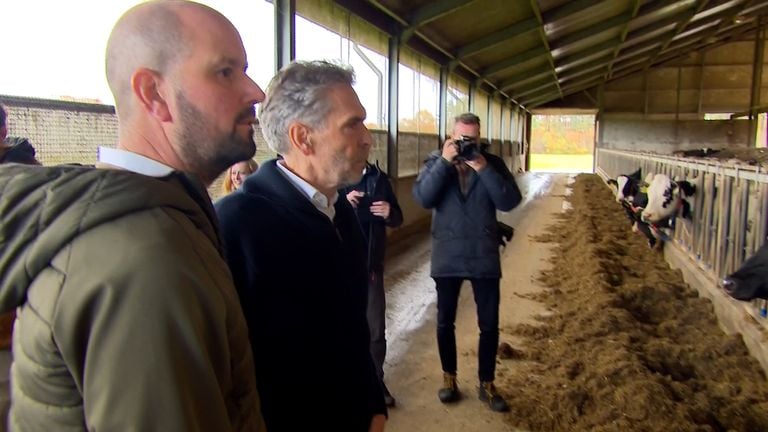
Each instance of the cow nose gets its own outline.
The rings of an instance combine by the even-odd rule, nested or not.
[[[722,285],[724,290],[729,294],[735,292],[736,288],[737,288],[737,284],[735,280],[728,278],[726,278],[722,280]]]

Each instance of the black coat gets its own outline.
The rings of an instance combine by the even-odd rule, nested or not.
[[[333,223],[323,214],[289,181],[272,160],[264,163],[254,175],[248,177],[241,189],[216,203],[225,249],[248,324],[256,367],[257,385],[268,430],[272,432],[312,430],[324,428],[341,431],[367,431],[373,414],[386,412],[381,388],[369,352],[369,333],[366,320],[367,276],[365,265],[365,243],[351,205],[341,196],[335,205],[336,215]]]
[[[370,201],[387,201],[390,205],[390,214],[387,220],[371,214],[368,206],[360,205],[356,210],[361,229],[368,242],[368,265],[370,270],[379,274],[383,274],[386,249],[386,227],[399,227],[403,221],[403,214],[389,181],[389,177],[375,165],[367,164],[366,171],[361,180],[357,185],[341,189],[339,193],[341,194],[340,200],[353,190],[361,191],[366,193],[366,197],[370,197]]]
[[[496,210],[509,211],[521,202],[522,196],[513,176],[500,158],[491,154],[483,153],[489,165],[478,173],[469,168],[468,195],[463,195],[460,189],[458,171],[451,163],[442,158],[440,152],[436,150],[428,158],[413,187],[413,194],[416,201],[425,208],[433,209],[431,277],[501,278],[499,255],[499,229],[496,217]]]

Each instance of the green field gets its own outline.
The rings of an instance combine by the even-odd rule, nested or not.
[[[593,172],[593,155],[589,154],[585,155],[581,154],[531,154],[531,163],[530,170],[534,172],[557,172],[570,173]]]

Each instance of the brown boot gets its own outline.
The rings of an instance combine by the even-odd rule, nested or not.
[[[443,387],[439,389],[438,396],[442,403],[450,403],[458,401],[460,398],[460,393],[456,381],[456,375],[444,372],[443,376],[444,380],[443,383]]]
[[[496,412],[505,412],[509,410],[508,404],[506,402],[496,389],[492,381],[487,382],[481,382],[479,388],[479,399],[485,402],[489,405],[490,409]]]

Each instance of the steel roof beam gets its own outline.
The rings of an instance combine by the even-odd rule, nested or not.
[[[504,81],[500,86],[502,91],[506,91],[515,88],[519,88],[522,84],[528,83],[545,76],[552,74],[552,68],[548,66],[538,68],[522,72]]]
[[[562,86],[563,93],[563,97],[577,93],[595,85],[601,81],[603,77],[601,76],[596,76],[577,82],[570,86]],[[539,105],[557,99],[559,95],[557,92],[550,92],[519,102],[526,107],[530,106]]]
[[[747,33],[756,29],[758,25],[745,25],[741,26],[721,35],[719,41],[716,43],[708,43],[702,40],[698,40],[699,44],[692,47],[688,43],[683,46],[676,45],[673,49],[661,54],[660,58],[655,62],[657,66],[686,54],[692,51],[704,48],[709,49],[712,47],[719,46],[732,41],[735,38],[743,34]]]
[[[457,49],[456,52],[456,57],[461,58],[465,58],[476,54],[505,41],[537,29],[541,24],[539,17],[534,17],[513,24],[509,27],[490,34]],[[550,22],[566,17],[576,12],[595,5],[595,0],[572,0],[564,5],[547,12],[544,17],[543,21]]]
[[[607,50],[615,46],[619,41],[618,39],[614,38],[584,50],[576,52],[568,57],[564,57],[556,61],[557,67],[554,69],[559,73],[569,68],[570,65],[582,63],[584,58],[588,57]]]
[[[544,103],[560,98],[559,91],[557,92],[552,92],[546,93],[530,99],[525,102],[526,103],[521,102],[521,104],[527,108],[532,105]]]
[[[645,69],[652,67],[660,56],[668,47],[673,41],[677,35],[681,34],[686,27],[690,24],[697,14],[703,12],[709,0],[699,0],[695,9],[684,19],[678,24],[675,30],[655,53],[651,55],[649,61],[645,64]],[[725,18],[729,16],[736,16],[741,7],[747,5],[737,4],[704,18],[692,28],[694,34],[701,32],[694,30],[704,27],[709,27],[714,22]],[[714,26],[713,30],[707,31],[696,39],[704,40],[717,31],[719,24]],[[686,41],[685,46],[691,43]],[[751,1],[746,2],[751,4]]]
[[[529,0],[534,13],[540,24],[539,28],[539,32],[543,45],[549,53],[547,57],[551,68],[551,72],[559,90],[559,81],[555,69],[555,65],[551,47],[550,47],[544,28],[545,23],[542,16],[541,12],[539,8],[537,0]]]
[[[377,26],[392,37],[400,35],[400,29],[408,27],[408,22],[377,0],[368,0],[364,2],[357,0],[332,0],[339,5],[372,23],[378,22]],[[483,80],[493,91],[499,88],[496,84],[480,76],[478,72],[464,62],[417,30],[413,34],[418,37],[408,42],[412,45],[414,41],[420,41],[424,47],[432,47],[431,51],[438,52],[445,58],[439,59],[434,56],[431,58],[440,64],[449,64],[453,66],[461,66],[463,70],[474,77],[478,77]],[[502,89],[501,96],[511,99]],[[392,25],[388,30],[387,25]],[[517,103],[513,98],[512,102]]]
[[[597,59],[596,59],[570,71],[566,74],[563,74],[559,81],[564,81],[569,80],[575,77],[602,67],[607,67],[611,58],[612,58],[612,54],[609,54]]]
[[[709,43],[703,42],[699,45],[681,50],[676,50],[668,51],[666,56],[663,57],[655,62],[656,65],[663,65],[663,64],[686,56],[689,52],[700,49],[705,49],[709,50],[729,43],[731,38],[735,38],[747,32],[755,30],[756,26],[746,26],[723,37],[723,39],[716,43]],[[622,67],[621,70],[625,70],[624,73],[616,75],[611,79],[608,82],[617,80],[645,70],[645,66],[638,68],[630,68],[628,64],[627,67]]]
[[[480,75],[487,77],[494,75],[504,70],[529,60],[548,54],[546,47],[538,46],[496,63],[492,66],[480,71]]]
[[[516,23],[504,29],[491,33],[457,49],[455,54],[457,58],[465,58],[479,53],[503,42],[535,30],[539,27],[539,21],[535,18],[531,18]]]
[[[608,72],[607,70],[606,76],[610,76],[613,66],[613,65],[616,60],[621,49],[621,46],[624,42],[629,32],[629,28],[632,21],[637,15],[640,8],[640,0],[635,0],[632,12],[632,17],[626,24],[620,36],[619,41],[616,45],[613,53],[613,57],[608,67]]]
[[[363,2],[356,0],[333,0],[340,6],[358,16],[368,23],[372,24],[380,30],[389,35],[397,35],[399,27],[407,25],[407,22],[399,17],[395,14],[391,13],[387,10],[377,7],[378,3],[376,0],[370,0],[370,2]]]
[[[555,51],[561,49],[595,35],[617,26],[624,25],[632,19],[632,13],[624,13],[603,21],[598,24],[594,25],[561,38],[555,41],[550,44],[551,51]]]
[[[549,88],[557,85],[556,81],[548,80],[548,82],[526,90],[522,92],[518,93],[514,93],[513,96],[516,99],[520,99],[526,96],[541,90]]]
[[[454,12],[459,9],[468,5],[477,0],[442,0],[440,1],[433,1],[428,3],[415,11],[408,16],[408,26],[403,33],[403,40],[408,40],[416,29],[430,22]]]
[[[612,0],[597,1],[593,0],[570,0],[561,6],[557,7],[542,14],[544,21],[550,23],[567,17],[590,7],[606,3]]]

